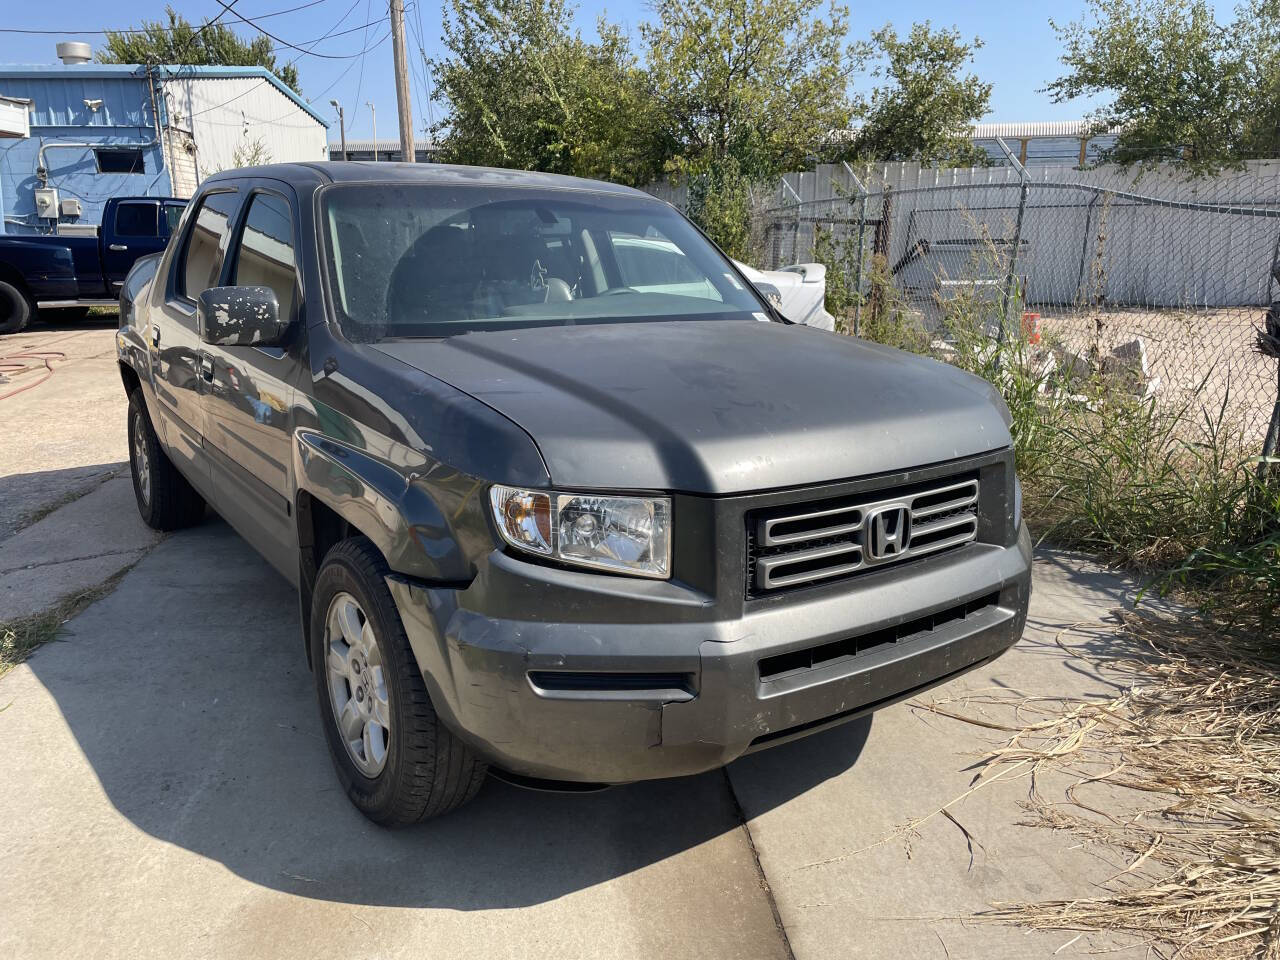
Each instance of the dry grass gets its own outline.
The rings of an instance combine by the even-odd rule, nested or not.
[[[1122,613],[1120,631],[1139,645],[1138,655],[1107,669],[1122,671],[1123,692],[1109,700],[1073,701],[1003,697],[967,698],[960,709],[935,703],[933,711],[1011,734],[1007,742],[984,759],[983,780],[1012,771],[1030,775],[1029,823],[1073,832],[1098,850],[1121,854],[1116,870],[1098,895],[1067,901],[994,904],[982,919],[1040,928],[1125,933],[1147,942],[1156,956],[1189,958],[1280,958],[1280,648],[1261,631]],[[1066,773],[1074,779],[1063,803],[1050,803],[1037,787],[1037,775],[1051,772]],[[1128,787],[1139,800],[1124,814],[1105,792],[1116,786]],[[991,710],[1003,707],[1013,712],[1011,722],[992,721]]]
[[[57,638],[64,624],[91,604],[112,591],[127,572],[132,568],[132,564],[97,586],[63,597],[51,608],[40,613],[0,623],[0,677],[27,658],[36,648]]]

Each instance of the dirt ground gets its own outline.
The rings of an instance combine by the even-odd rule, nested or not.
[[[1256,329],[1262,328],[1265,311],[1261,308],[1242,307],[1197,311],[1118,309],[1078,312],[1051,307],[1032,308],[1042,313],[1041,330],[1045,342],[1058,343],[1085,357],[1095,345],[1099,355],[1107,355],[1116,347],[1140,338],[1145,346],[1149,378],[1159,378],[1154,392],[1160,402],[1174,406],[1190,401],[1216,418],[1223,412],[1225,421],[1241,428],[1247,442],[1261,443],[1276,399],[1277,360],[1261,355],[1254,347]]]

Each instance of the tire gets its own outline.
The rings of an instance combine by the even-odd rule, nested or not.
[[[338,777],[350,801],[371,821],[387,827],[406,826],[450,812],[473,798],[482,786],[488,766],[442,724],[432,706],[419,668],[385,580],[390,568],[369,539],[360,536],[341,541],[328,552],[320,568],[313,593],[310,636],[313,671],[322,723]],[[349,717],[347,728],[353,735],[350,744],[341,732],[339,714]]]
[[[169,531],[195,525],[204,518],[205,501],[174,466],[160,446],[139,389],[135,388],[129,396],[128,433],[131,471],[136,500],[142,520],[153,529]]]
[[[19,287],[0,279],[0,334],[10,334],[19,332],[25,328],[36,314],[35,304],[27,293]]]

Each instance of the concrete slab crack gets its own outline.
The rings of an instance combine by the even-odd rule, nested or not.
[[[771,887],[762,865],[743,810],[726,767],[720,769],[736,816],[741,826],[754,862],[758,881],[769,905],[773,918],[787,960],[795,960],[795,955],[792,948]]]
[[[129,549],[105,551],[89,555],[68,557],[25,564],[18,566],[0,569],[0,575],[21,571],[94,559],[111,556],[121,556],[146,551],[150,547],[138,547]]]

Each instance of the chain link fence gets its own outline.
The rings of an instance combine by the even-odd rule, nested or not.
[[[1033,174],[1017,165],[944,172],[900,164],[856,173],[845,164],[792,175],[757,196],[752,213],[753,265],[769,270],[793,263],[819,261],[827,265],[828,302],[842,330],[945,355],[956,315],[979,316],[987,337],[1026,337],[1032,362],[1070,374],[1109,377],[1133,393],[1170,406],[1189,402],[1243,430],[1252,445],[1274,448],[1278,361],[1259,350],[1259,331],[1265,329],[1268,305],[1280,295],[1273,271],[1280,253],[1280,163],[1254,163],[1245,172],[1197,182],[1159,171],[1135,179],[1133,172],[1041,168]],[[679,206],[679,187],[656,191]]]

